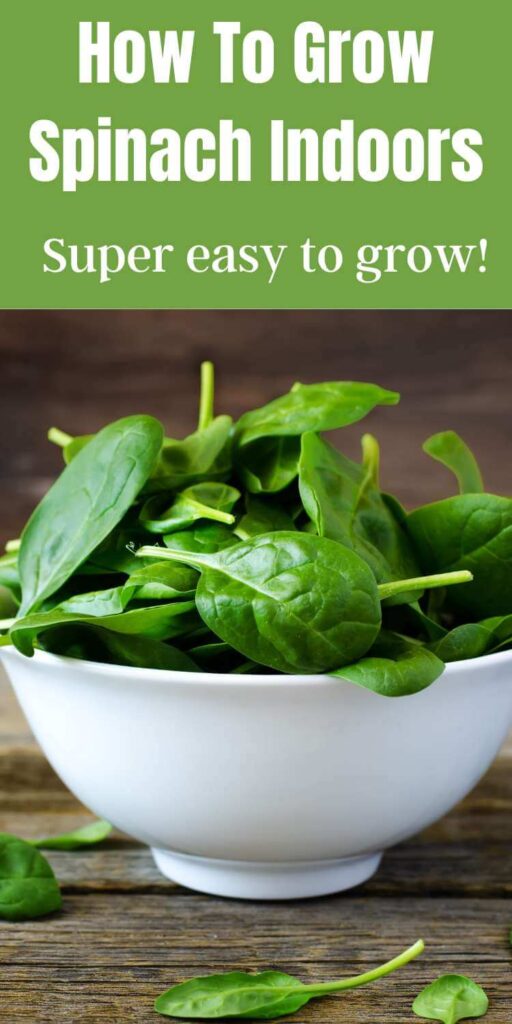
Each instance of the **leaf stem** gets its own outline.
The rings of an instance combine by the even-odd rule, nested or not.
[[[373,485],[380,490],[380,447],[376,438],[370,434],[365,434],[362,438],[362,446],[363,464]]]
[[[60,447],[64,448],[73,441],[73,437],[56,427],[53,427],[49,429],[47,437],[50,442],[55,444]]]
[[[11,540],[6,543],[5,548],[6,553],[11,554],[16,553],[20,550],[21,546],[21,538]]]
[[[471,572],[462,570],[455,572],[445,573],[421,577],[381,584],[378,588],[379,594],[381,601],[394,596],[408,591],[434,589],[452,585],[467,583],[471,582],[474,578]]]
[[[202,363],[201,368],[201,386],[198,428],[199,431],[205,430],[211,423],[214,417],[214,390],[215,384],[214,367],[212,362],[208,361]]]
[[[3,632],[10,630],[17,620],[15,618],[0,620],[0,632],[5,631]]]
[[[136,557],[145,558],[154,558],[158,560],[169,560],[195,567],[202,568],[210,564],[210,559],[208,555],[176,549],[164,548],[156,546],[144,546],[135,551]]]
[[[387,975],[404,966],[421,954],[425,948],[423,940],[418,940],[415,944],[407,949],[394,959],[377,968],[359,975],[336,982],[304,986],[308,991],[316,996],[360,987]]]

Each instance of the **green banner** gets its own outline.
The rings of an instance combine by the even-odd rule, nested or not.
[[[263,0],[256,6],[221,0],[199,4],[154,2],[106,5],[98,0],[54,1],[50,4],[9,5],[3,16],[3,94],[1,307],[260,308],[508,307],[510,303],[510,129],[505,119],[510,93],[512,7],[493,4],[476,17],[466,3],[431,2],[300,0],[291,5]]]

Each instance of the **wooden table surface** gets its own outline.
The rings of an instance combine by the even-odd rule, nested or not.
[[[151,1010],[154,997],[177,980],[214,971],[278,968],[308,980],[344,976],[381,963],[421,936],[428,946],[421,960],[370,987],[308,1006],[292,1019],[313,1024],[403,1024],[417,1020],[410,1009],[414,997],[423,985],[444,972],[466,973],[485,986],[491,1001],[487,1024],[510,1024],[512,1017],[512,956],[508,938],[512,922],[512,748],[509,744],[475,792],[442,822],[387,854],[380,872],[371,882],[349,894],[295,903],[252,903],[207,897],[173,886],[158,873],[147,850],[127,838],[117,835],[99,848],[83,853],[48,854],[64,891],[64,911],[36,922],[0,925],[0,1021],[12,1024],[144,1024],[161,1019]],[[4,682],[0,678],[0,829],[28,838],[61,831],[87,820],[88,816],[51,770],[32,737]]]

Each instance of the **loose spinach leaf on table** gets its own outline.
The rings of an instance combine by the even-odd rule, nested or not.
[[[429,985],[418,995],[413,1005],[413,1011],[417,1016],[430,1020],[438,1021],[444,1024],[456,1024],[460,1021],[484,1016],[487,1012],[489,1004],[488,998],[483,988],[465,976],[457,975],[444,975]]]
[[[31,841],[31,845],[38,849],[70,851],[74,851],[97,845],[109,837],[112,832],[112,825],[104,820],[96,820],[70,832]]]
[[[458,481],[460,494],[479,493],[484,491],[483,481],[480,469],[473,453],[459,435],[452,431],[447,431],[432,436],[423,445],[424,451],[454,473]]]
[[[472,587],[451,589],[446,595],[445,607],[466,621],[476,621],[492,616],[504,616],[512,613],[512,588],[510,584],[512,572],[512,500],[488,494],[468,494],[450,498],[417,509],[408,516],[407,526],[423,570],[438,573],[467,569],[473,573],[475,581]]]
[[[198,978],[174,986],[160,996],[155,1003],[155,1010],[165,1016],[194,1019],[218,1019],[241,1018],[271,1020],[294,1013],[307,1004],[310,1000],[358,988],[384,977],[405,965],[423,952],[424,946],[421,940],[392,960],[378,968],[341,981],[315,984],[305,984],[289,975],[274,970],[256,974],[235,972]]]
[[[103,429],[65,469],[34,512],[23,532],[18,564],[22,591],[21,616],[34,610],[66,581],[108,535],[128,510],[149,476],[160,452],[164,429],[155,419],[145,416],[134,416],[118,421]]]
[[[14,922],[34,919],[60,910],[62,903],[61,893],[52,868],[42,854],[29,843],[7,833],[0,833],[0,919]]]
[[[346,666],[330,674],[340,677],[383,696],[393,698],[415,694],[428,687],[440,677],[444,670],[444,663],[434,653],[418,643],[411,642],[400,636],[382,631],[374,645],[367,655],[352,665]]]

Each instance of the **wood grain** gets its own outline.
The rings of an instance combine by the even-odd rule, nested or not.
[[[234,969],[254,970],[277,967],[306,980],[331,978],[358,972],[387,959],[421,936],[428,945],[423,958],[378,985],[307,1007],[294,1020],[322,1024],[411,1024],[411,1001],[422,986],[443,972],[467,973],[485,986],[492,1001],[488,1024],[511,1024],[512,977],[508,933],[512,922],[512,750],[510,743],[484,781],[452,814],[417,837],[389,852],[378,875],[364,887],[346,895],[294,903],[251,903],[204,897],[173,885],[158,873],[147,850],[119,834],[99,848],[85,852],[48,854],[64,890],[64,912],[46,919],[15,925],[0,923],[0,1022],[10,1024],[145,1024],[158,1019],[152,1009],[153,998],[171,984],[197,974]],[[88,814],[65,788],[33,742],[4,682],[0,681],[0,828],[30,838],[66,829],[88,820]]]

